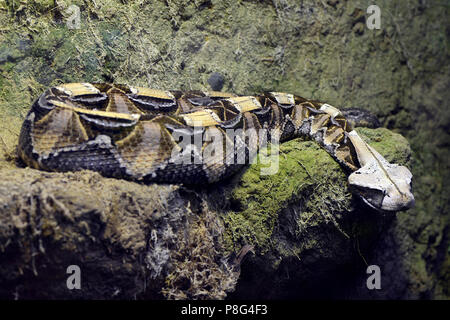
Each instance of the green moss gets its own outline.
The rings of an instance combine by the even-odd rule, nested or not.
[[[233,201],[238,203],[242,211],[228,213],[225,217],[228,233],[228,245],[239,242],[255,245],[260,248],[266,248],[269,242],[276,223],[278,213],[292,201],[305,201],[304,197],[309,194],[308,190],[317,185],[317,181],[329,172],[337,172],[341,179],[345,179],[341,170],[327,153],[311,142],[303,142],[298,139],[283,144],[280,149],[279,168],[277,174],[261,176],[262,165],[259,163],[251,166],[243,175],[238,185],[232,192]]]
[[[240,209],[227,213],[224,217],[226,228],[225,244],[229,250],[244,244],[253,244],[262,252],[267,251],[273,240],[273,233],[277,226],[279,215],[283,209],[294,202],[301,205],[301,217],[295,223],[296,233],[300,234],[305,224],[310,227],[316,224],[321,220],[333,220],[336,213],[352,211],[351,196],[347,188],[347,177],[343,170],[332,158],[328,153],[313,142],[296,139],[282,144],[280,148],[279,169],[275,175],[261,175],[262,164],[258,163],[250,166],[241,177],[239,182],[232,193],[232,202]],[[409,160],[410,149],[407,140],[400,135],[383,128],[376,129],[358,128],[357,130],[363,138],[390,161],[402,164],[407,164]],[[341,230],[347,236],[347,231]]]

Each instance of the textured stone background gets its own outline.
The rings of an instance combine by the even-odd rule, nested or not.
[[[2,151],[0,165],[3,171],[14,169],[13,153],[21,123],[30,104],[46,87],[64,82],[83,81],[99,82],[108,81],[123,82],[159,88],[210,89],[208,80],[215,71],[223,77],[223,90],[246,94],[269,90],[285,91],[325,101],[338,107],[360,107],[370,110],[378,116],[383,126],[400,133],[411,142],[415,193],[417,201],[415,209],[401,213],[371,250],[369,262],[382,265],[386,287],[382,291],[368,292],[363,287],[364,274],[352,278],[349,274],[346,289],[330,294],[339,297],[400,298],[446,298],[449,294],[449,229],[448,225],[449,197],[449,84],[449,6],[447,1],[341,1],[337,0],[307,1],[280,0],[268,1],[189,1],[185,0],[145,1],[98,0],[94,1],[16,1],[0,1],[0,132]],[[370,30],[365,27],[366,9],[371,3],[381,7],[381,30]],[[68,29],[66,23],[70,17],[66,10],[70,4],[79,5],[81,15],[80,29]],[[243,263],[241,276],[248,280],[252,276]],[[244,286],[235,293],[252,294]],[[287,293],[295,297],[293,288]],[[262,289],[254,295],[262,297]],[[320,286],[316,289],[320,297]]]

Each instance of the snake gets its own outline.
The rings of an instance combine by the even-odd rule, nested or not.
[[[249,96],[217,91],[182,90],[162,90],[121,84],[99,83],[65,83],[47,89],[33,104],[23,122],[17,148],[18,157],[29,167],[41,170],[61,172],[85,170],[98,171],[102,176],[131,180],[144,183],[163,183],[195,185],[207,185],[222,181],[253,161],[258,151],[265,146],[290,140],[299,137],[305,137],[317,142],[339,163],[348,176],[348,184],[350,192],[360,198],[369,206],[379,211],[394,212],[409,209],[415,204],[412,189],[412,175],[406,166],[390,163],[360,137],[341,111],[332,105],[285,92],[267,92]]]

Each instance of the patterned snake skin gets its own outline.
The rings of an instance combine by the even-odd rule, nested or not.
[[[316,141],[351,174],[349,181],[351,190],[375,209],[394,211],[409,208],[414,201],[410,188],[411,175],[407,168],[389,163],[371,147],[364,143],[350,127],[341,112],[330,105],[286,93],[272,92],[254,96],[241,96],[220,92],[184,91],[166,91],[123,85],[80,83],[70,83],[51,88],[42,94],[32,106],[23,124],[18,145],[18,154],[25,163],[33,168],[51,171],[73,171],[87,169],[97,171],[106,176],[149,182],[198,184],[215,182],[225,178],[252,160],[259,145],[274,138],[284,141],[300,136],[307,136]],[[396,189],[396,197],[402,197],[394,205],[385,203],[388,188]],[[267,132],[267,136],[249,135],[248,132]],[[373,174],[373,170],[381,172],[380,179]],[[379,187],[385,181],[391,185]],[[401,172],[401,177],[395,177],[396,172]],[[369,172],[362,170],[370,165]],[[211,153],[212,141],[215,148]]]

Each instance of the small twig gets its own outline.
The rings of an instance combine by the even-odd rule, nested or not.
[[[366,265],[367,267],[368,265],[368,264],[366,260],[362,254],[360,250],[359,241],[358,237],[356,237],[357,250],[359,255],[363,260]]]
[[[309,173],[308,169],[304,166],[300,160],[297,160],[297,163],[300,164],[300,165],[305,171],[309,177],[310,178],[314,180],[316,179]]]
[[[3,152],[6,156],[6,160],[9,161],[14,159],[14,155],[13,153],[9,151],[9,149],[7,145],[1,136],[0,137],[1,146],[3,150]]]
[[[246,245],[243,246],[237,256],[234,260],[234,264],[237,266],[240,266],[242,262],[242,261],[247,254],[247,253],[252,252],[254,255],[254,247],[255,246],[246,244]]]

